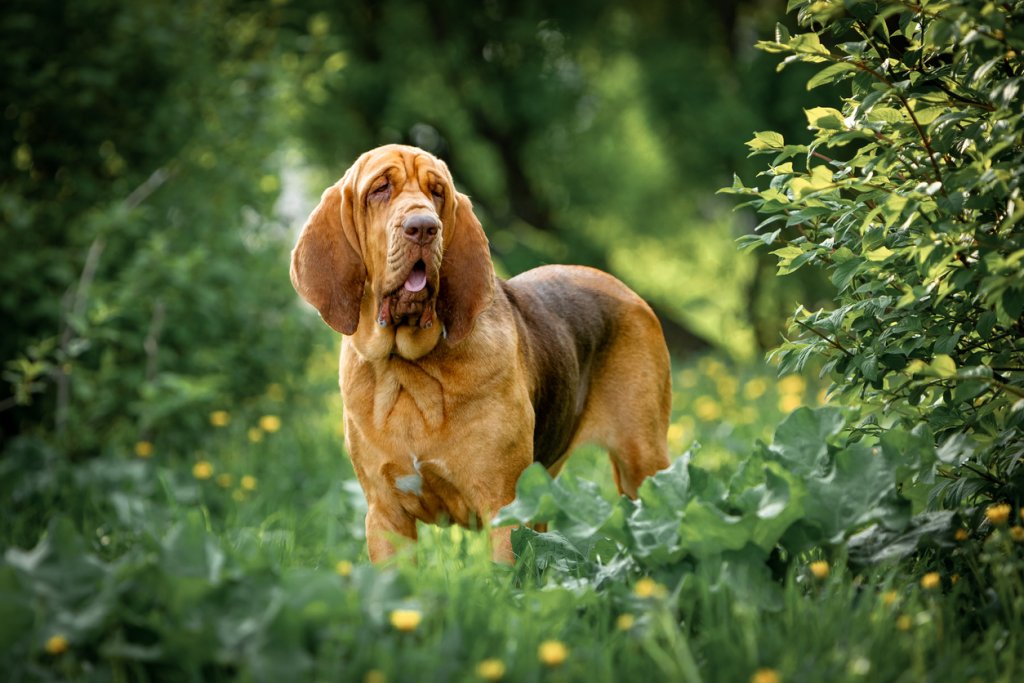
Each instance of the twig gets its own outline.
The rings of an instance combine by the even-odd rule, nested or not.
[[[850,357],[854,357],[854,354],[852,353],[837,341],[832,339],[812,326],[798,320],[794,320],[794,322],[809,331],[813,333],[830,344],[832,346]]]

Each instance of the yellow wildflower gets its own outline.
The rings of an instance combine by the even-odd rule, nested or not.
[[[214,470],[212,465],[209,461],[201,460],[193,465],[192,471],[193,475],[196,479],[205,480],[209,479],[213,474]]]
[[[498,681],[504,677],[506,670],[504,663],[500,659],[491,658],[483,660],[477,664],[476,671],[477,675],[481,678],[488,681]]]
[[[547,666],[552,667],[559,666],[568,658],[569,652],[568,648],[561,642],[556,640],[546,640],[539,645],[538,650],[538,657],[541,662]]]
[[[396,609],[391,612],[390,617],[390,622],[394,628],[400,631],[409,632],[414,631],[422,621],[422,614],[419,610],[411,609]]]
[[[695,400],[694,405],[694,411],[698,418],[704,421],[712,421],[720,418],[722,413],[720,404],[711,397],[702,395]]]
[[[624,613],[619,615],[616,621],[616,626],[618,630],[627,631],[631,629],[635,623],[635,619],[634,615],[628,613]]]
[[[45,649],[48,654],[56,656],[61,654],[68,649],[69,643],[66,637],[60,634],[57,634],[50,637],[46,642]]]
[[[687,388],[691,388],[697,385],[697,376],[695,372],[689,368],[680,372],[678,376],[678,382],[680,386]]]
[[[268,433],[275,433],[281,428],[281,421],[279,417],[275,415],[263,415],[259,421],[259,426]]]
[[[263,430],[258,427],[252,427],[247,430],[247,436],[248,440],[252,443],[257,443],[263,440]]]
[[[882,601],[885,606],[890,606],[895,603],[898,598],[898,592],[889,590],[882,594]]]
[[[802,395],[806,389],[806,382],[800,375],[794,374],[784,376],[779,380],[777,385],[780,393],[789,394],[797,394]]]
[[[226,427],[230,422],[230,414],[224,410],[217,410],[210,413],[209,418],[211,424],[216,427]]]
[[[966,529],[962,528],[958,528],[954,533],[954,537],[956,541],[961,542],[966,541],[969,537],[969,533]]]
[[[771,668],[758,668],[750,678],[750,683],[780,683],[781,678],[778,672]]]
[[[134,449],[136,455],[141,458],[147,458],[151,456],[153,452],[153,445],[151,442],[144,440],[140,440],[135,444]]]
[[[237,489],[232,492],[232,499],[237,502],[241,502],[245,501],[247,497],[245,492],[239,489]]]
[[[939,572],[930,572],[921,577],[920,584],[924,590],[933,590],[939,588],[941,585],[941,578]]]
[[[796,394],[784,394],[779,397],[778,406],[780,412],[787,413],[794,411],[801,406],[803,402],[801,396]]]
[[[959,574],[954,573],[950,576],[950,580],[951,584],[955,585],[959,580]]]
[[[810,563],[809,568],[812,574],[816,579],[823,580],[829,576],[830,572],[830,567],[828,562],[824,560],[819,560]]]
[[[737,381],[734,377],[727,375],[716,378],[716,389],[720,397],[724,399],[730,400],[734,398],[737,390]]]
[[[682,445],[684,436],[685,434],[682,425],[674,423],[669,426],[667,433],[667,439],[670,444],[675,447],[678,447]]]
[[[347,577],[351,575],[353,570],[353,565],[351,561],[345,560],[341,560],[336,563],[335,568],[336,572],[343,577]]]
[[[986,516],[993,525],[1002,525],[1007,523],[1011,512],[1011,505],[1004,503],[989,506],[986,511]]]
[[[633,592],[636,596],[642,598],[664,598],[667,594],[667,588],[649,577],[643,577],[635,584]]]
[[[232,485],[233,481],[233,476],[229,473],[222,473],[217,476],[215,480],[217,484],[223,488],[228,488]]]
[[[764,395],[768,387],[767,381],[762,377],[755,377],[745,383],[743,390],[744,397],[749,400],[755,400]]]
[[[373,669],[366,672],[364,679],[364,683],[386,683],[387,680],[385,674],[379,670]]]
[[[254,491],[257,487],[257,480],[254,476],[250,475],[243,475],[240,481],[240,485],[244,490],[249,491]]]
[[[902,631],[909,631],[911,628],[913,623],[911,617],[908,615],[902,615],[897,619],[896,624],[897,628]]]
[[[1024,527],[1018,526],[1014,526],[1009,531],[1011,538],[1016,542],[1024,542]]]

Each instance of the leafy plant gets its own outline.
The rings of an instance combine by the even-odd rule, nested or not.
[[[773,40],[759,43],[760,49],[786,56],[779,68],[802,61],[823,66],[806,85],[843,84],[850,93],[835,107],[815,107],[805,110],[811,139],[794,143],[773,132],[759,132],[747,143],[752,154],[770,157],[766,187],[746,187],[738,178],[727,192],[749,198],[745,204],[766,215],[756,234],[741,239],[744,248],[772,248],[782,275],[807,267],[826,269],[838,291],[835,309],[796,309],[786,341],[775,353],[781,372],[797,372],[816,357],[834,382],[834,394],[863,405],[862,419],[853,430],[882,436],[883,448],[901,440],[909,456],[898,469],[903,490],[919,508],[1005,500],[1020,502],[1024,488],[1024,295],[1024,206],[1021,183],[1024,178],[1024,123],[1019,94],[1024,76],[1024,5],[1019,2],[985,3],[953,0],[946,2],[790,2],[806,32],[791,34],[780,25]]]
[[[780,579],[789,563],[813,549],[838,549],[853,531],[875,522],[897,530],[907,523],[907,505],[897,494],[892,473],[898,462],[909,454],[890,448],[872,447],[866,439],[843,436],[844,418],[837,407],[799,408],[780,424],[770,445],[760,444],[728,480],[693,463],[689,453],[643,483],[635,501],[621,496],[614,504],[600,497],[593,483],[564,475],[554,481],[539,464],[526,469],[518,484],[516,500],[499,513],[496,524],[552,522],[556,530],[540,533],[523,528],[514,533],[521,553],[533,554],[537,570],[554,568],[564,575],[592,577],[599,583],[635,572],[655,572],[676,581],[689,572],[716,579],[714,584],[735,591],[743,598],[767,606],[779,606],[780,585],[773,580],[772,569]]]

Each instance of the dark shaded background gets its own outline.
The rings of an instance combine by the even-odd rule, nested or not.
[[[360,152],[389,141],[423,146],[447,160],[461,189],[471,194],[490,237],[499,271],[509,275],[546,262],[586,263],[613,271],[649,300],[659,313],[675,354],[714,347],[736,357],[753,357],[777,342],[783,317],[796,299],[812,303],[829,293],[818,282],[775,278],[771,256],[738,255],[734,241],[753,221],[714,193],[737,173],[750,181],[755,172],[743,144],[757,130],[794,131],[810,101],[799,68],[775,75],[775,62],[751,48],[785,11],[783,0],[710,3],[682,1],[595,4],[582,2],[319,2],[311,0],[151,2],[17,0],[6,4],[0,23],[2,95],[0,174],[0,309],[5,383],[0,394],[0,439],[7,446],[16,434],[33,435],[76,456],[155,436],[188,449],[210,408],[245,401],[274,384],[301,383],[308,357],[316,345],[336,342],[297,300],[287,279],[287,256],[296,228],[278,200],[311,207],[321,188],[339,177]],[[816,89],[814,102],[831,96]]]

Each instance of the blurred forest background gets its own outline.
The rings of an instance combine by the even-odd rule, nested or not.
[[[615,272],[658,310],[675,355],[715,348],[737,359],[752,359],[779,341],[783,320],[797,300],[813,307],[829,297],[827,281],[776,276],[773,256],[737,253],[734,239],[752,229],[753,216],[735,212],[715,190],[756,172],[742,143],[756,130],[804,127],[800,108],[812,104],[800,67],[775,75],[775,59],[751,48],[786,11],[783,0],[726,1],[654,0],[627,3],[455,2],[276,0],[270,3],[237,1],[10,0],[0,22],[2,97],[0,172],[0,301],[3,384],[0,407],[0,472],[29,463],[43,471],[51,459],[128,452],[140,442],[182,452],[193,450],[212,410],[291,395],[317,349],[335,350],[339,340],[295,297],[288,279],[287,255],[300,223],[322,188],[339,177],[360,152],[390,141],[418,145],[447,160],[461,189],[474,197],[501,274],[510,275],[545,262],[587,263]]]

